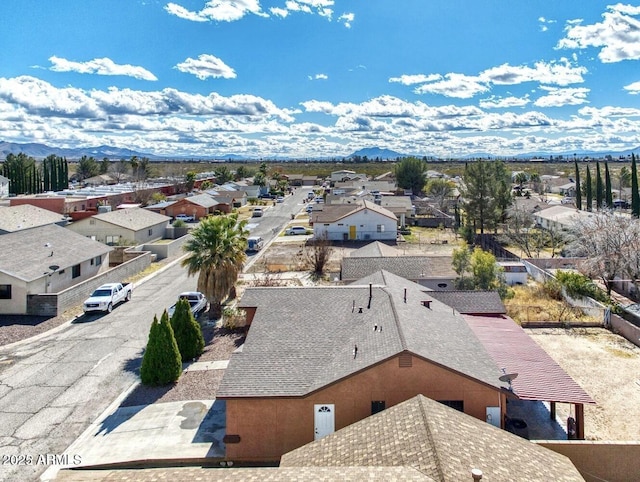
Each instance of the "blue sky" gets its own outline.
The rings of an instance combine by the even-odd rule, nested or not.
[[[343,157],[363,147],[382,147],[409,154],[457,157],[472,154],[512,155],[530,152],[622,151],[640,146],[640,3],[578,2],[535,0],[308,0],[3,0],[0,4],[0,141],[37,142],[60,147],[88,147],[106,144],[160,155],[223,156],[230,153],[255,157]]]

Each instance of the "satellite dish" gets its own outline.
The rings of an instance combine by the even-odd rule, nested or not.
[[[505,374],[500,376],[499,379],[500,381],[509,383],[510,385],[512,381],[512,380],[516,379],[518,375],[518,373],[513,373],[509,374]]]
[[[53,271],[55,271],[59,269],[59,266],[57,265],[53,265],[49,266],[49,269]]]

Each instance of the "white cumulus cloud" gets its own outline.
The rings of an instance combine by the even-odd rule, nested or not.
[[[355,19],[355,14],[353,13],[344,13],[338,17],[338,21],[343,23],[347,28],[351,28],[352,24]]]
[[[443,79],[440,74],[432,74],[428,75],[420,74],[411,75],[405,74],[398,77],[393,77],[389,79],[389,83],[400,83],[404,85],[412,85],[430,82]]]
[[[540,107],[559,107],[567,105],[580,105],[588,102],[587,95],[591,89],[585,88],[558,88],[541,86],[540,89],[547,91],[547,94],[537,99],[534,103],[535,106]]]
[[[182,72],[193,74],[201,80],[205,80],[210,77],[215,78],[224,78],[229,79],[237,76],[234,70],[223,62],[222,60],[212,55],[206,54],[202,54],[196,59],[188,58],[174,67]]]
[[[624,89],[628,91],[629,93],[634,95],[639,94],[640,94],[640,81],[638,81],[625,86],[624,85]]]
[[[199,22],[214,21],[223,21],[230,22],[238,20],[249,14],[254,14],[260,16],[269,16],[261,10],[259,0],[210,0],[205,3],[204,9],[197,11],[191,11],[181,5],[174,3],[169,3],[165,5],[165,10],[170,14],[186,20]]]
[[[454,73],[450,73],[445,75],[443,79],[433,82],[420,85],[414,91],[420,94],[426,93],[443,95],[449,97],[466,99],[471,98],[478,94],[487,92],[489,88],[488,84],[478,77],[469,76],[462,74]]]
[[[308,76],[308,79],[311,80],[327,80],[328,78],[328,76],[326,74],[320,73],[319,74],[311,75]]]
[[[531,102],[528,95],[523,96],[525,97],[517,97],[513,96],[507,97],[500,97],[492,96],[486,99],[479,100],[479,106],[485,109],[498,108],[502,108],[523,107],[527,105]]]
[[[142,67],[126,64],[117,64],[108,58],[98,58],[83,62],[78,62],[69,60],[55,56],[48,58],[52,65],[49,70],[59,72],[75,72],[85,74],[91,74],[117,76],[128,76],[143,80],[154,81],[158,80],[154,74]]]
[[[624,60],[635,60],[640,59],[640,20],[636,17],[640,16],[640,6],[619,4],[607,6],[607,11],[602,14],[603,21],[588,25],[583,25],[581,20],[568,21],[565,30],[565,37],[558,42],[557,48],[578,49],[584,49],[590,47],[599,48],[598,58],[604,63],[612,63]]]

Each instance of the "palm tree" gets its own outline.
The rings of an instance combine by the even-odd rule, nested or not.
[[[203,219],[198,227],[191,232],[192,238],[185,243],[184,248],[189,254],[182,262],[182,266],[186,267],[189,275],[198,274],[198,290],[204,293],[210,302],[209,318],[218,319],[222,313],[222,304],[227,298],[235,296],[235,283],[246,259],[247,237],[249,233],[246,227],[246,220],[239,221],[236,213],[224,216],[211,216]]]

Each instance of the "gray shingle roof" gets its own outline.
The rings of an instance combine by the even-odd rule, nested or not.
[[[280,467],[339,466],[410,466],[437,481],[459,481],[472,480],[471,469],[476,468],[481,470],[485,479],[494,482],[526,481],[531,482],[562,482],[585,481],[568,458],[475,418],[419,395],[413,398],[353,424],[323,438],[287,453],[281,459]]]
[[[364,200],[352,205],[324,205],[323,210],[313,214],[312,222],[317,223],[332,223],[337,221],[362,210],[366,209],[386,217],[397,220],[397,216],[387,209],[369,201]]]
[[[187,202],[192,203],[205,208],[210,208],[220,203],[214,199],[211,195],[207,194],[200,194],[198,195],[192,196],[184,198],[184,201]]]
[[[351,252],[349,257],[371,257],[394,256],[399,256],[402,254],[400,250],[379,241],[374,241],[362,247]]]
[[[138,231],[165,222],[169,223],[170,217],[165,216],[143,208],[129,208],[127,209],[121,209],[95,215],[93,218],[134,231]]]
[[[0,232],[14,232],[22,229],[26,229],[50,224],[65,223],[65,217],[60,214],[29,204],[20,205],[7,207],[0,207]]]
[[[303,396],[359,371],[404,352],[409,352],[494,387],[499,387],[500,371],[461,316],[453,312],[451,308],[432,298],[430,310],[420,303],[428,298],[422,286],[387,272],[383,272],[384,285],[368,286],[248,288],[238,306],[257,308],[243,351],[232,356],[218,392],[220,398],[231,397]],[[373,332],[374,324],[384,327],[383,332]],[[358,344],[358,356],[354,360],[353,347]],[[368,310],[370,288],[372,293],[371,306]],[[405,287],[407,291],[407,303],[403,302]]]
[[[41,278],[45,272],[50,271],[49,266],[56,265],[61,269],[65,269],[97,256],[105,255],[113,249],[70,230],[56,225],[47,225],[45,226],[10,233],[0,236],[0,271],[22,280],[29,281]]]
[[[452,267],[452,258],[449,256],[436,256],[432,257],[424,256],[373,256],[371,257],[344,257],[341,262],[341,278],[346,281],[356,280],[369,275],[379,270],[385,270],[407,279],[414,280],[434,278],[444,278],[449,279],[458,277]]]
[[[506,313],[506,309],[500,298],[499,294],[495,291],[435,291],[428,293],[443,303],[454,308],[459,312],[463,314],[502,314]]]

